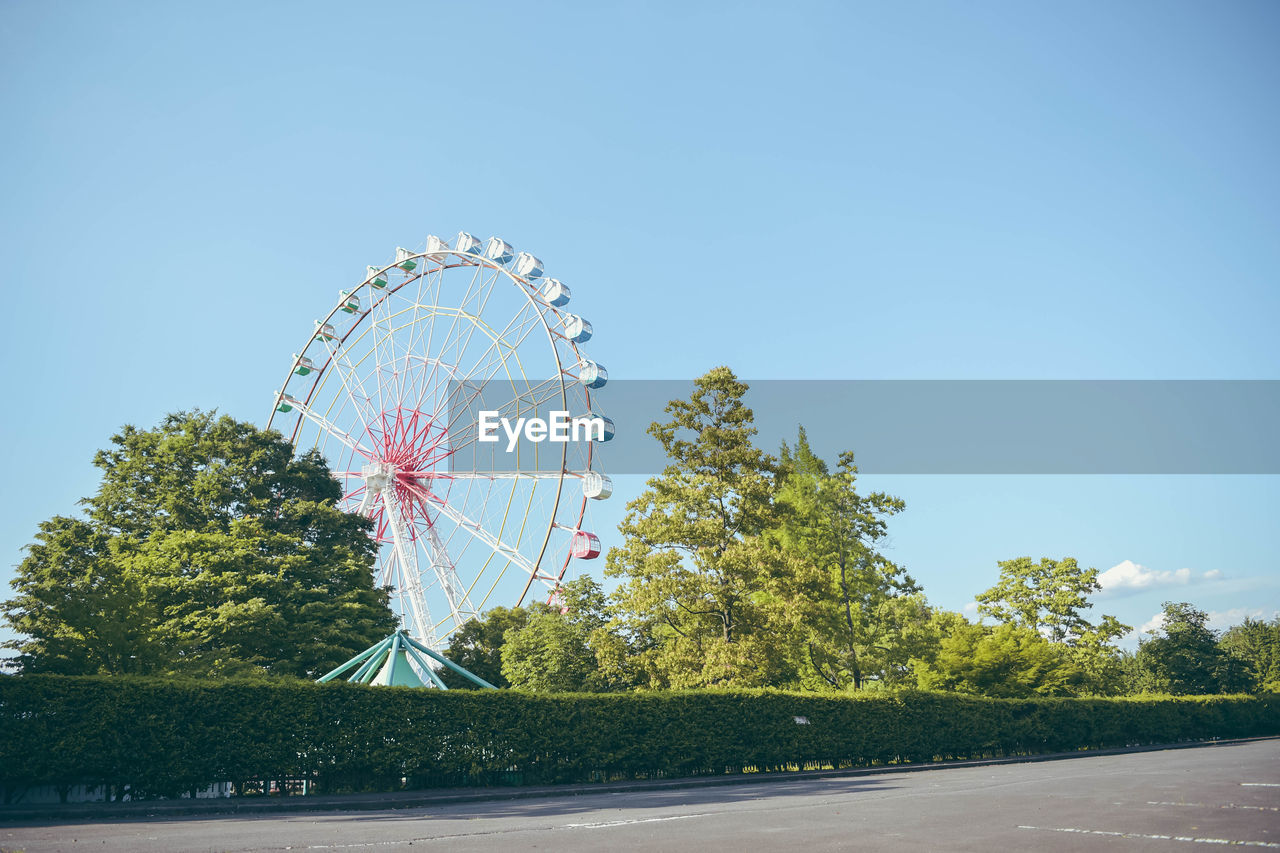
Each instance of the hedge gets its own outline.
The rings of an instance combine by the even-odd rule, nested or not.
[[[185,682],[113,677],[0,676],[0,783],[9,798],[31,786],[87,784],[128,788],[133,797],[175,796],[217,781],[307,779],[312,791],[377,790],[465,785],[533,784],[701,775],[756,770],[924,761],[950,758],[1029,754],[1195,740],[1280,734],[1280,695],[1082,699],[999,700],[938,693],[849,696],[764,691],[533,695],[514,691],[444,691],[331,683]]]

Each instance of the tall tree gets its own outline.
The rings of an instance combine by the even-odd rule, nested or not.
[[[1000,578],[997,585],[976,596],[980,613],[999,622],[1014,624],[1042,633],[1051,641],[1075,644],[1083,640],[1107,642],[1132,630],[1111,616],[1104,616],[1098,625],[1091,624],[1082,613],[1091,608],[1088,596],[1101,588],[1096,568],[1082,568],[1073,557],[1056,560],[1046,557],[1035,563],[1029,556],[999,562]]]
[[[26,638],[8,642],[22,670],[74,673],[160,673],[318,675],[393,630],[395,620],[387,605],[387,591],[374,588],[371,569],[375,551],[366,520],[337,510],[340,488],[316,452],[294,460],[291,446],[277,434],[207,412],[171,414],[153,431],[126,427],[93,461],[103,471],[99,492],[84,501],[89,510],[87,519],[55,518],[43,524],[12,582],[18,594],[3,605],[6,620]]]
[[[1247,664],[1219,646],[1217,633],[1208,627],[1208,615],[1187,602],[1165,602],[1162,607],[1163,622],[1156,635],[1140,644],[1137,659],[1143,678],[1142,686],[1149,691],[1176,694],[1207,694],[1236,692],[1248,689],[1252,680]]]
[[[928,613],[918,585],[904,570],[875,550],[887,532],[887,520],[906,506],[901,499],[879,492],[862,495],[856,489],[857,471],[852,452],[841,453],[834,473],[812,451],[802,426],[793,449],[784,443],[780,452],[779,523],[776,534],[790,560],[778,579],[780,610],[791,626],[799,648],[801,681],[837,688],[862,688],[868,679],[891,681],[905,674]]]
[[[608,554],[606,574],[624,579],[615,596],[631,625],[645,631],[652,646],[642,654],[656,686],[687,687],[719,685],[748,686],[775,683],[784,658],[768,632],[768,610],[759,602],[768,576],[780,555],[761,535],[774,525],[772,494],[775,461],[753,445],[754,415],[742,400],[748,388],[726,367],[717,367],[697,379],[691,398],[668,403],[669,422],[654,422],[648,430],[662,445],[670,461],[660,476],[650,479],[646,490],[628,505],[628,513],[620,526],[625,543]]]
[[[1280,692],[1280,615],[1269,621],[1265,621],[1248,618],[1240,625],[1232,627],[1222,636],[1219,645],[1224,652],[1245,662],[1249,667],[1253,681],[1253,691]]]
[[[1,605],[7,623],[25,639],[11,640],[4,645],[21,653],[15,660],[21,670],[65,674],[150,672],[165,653],[154,634],[155,606],[143,593],[143,586],[121,561],[118,544],[107,532],[82,519],[57,516],[41,523],[13,582],[15,597]]]

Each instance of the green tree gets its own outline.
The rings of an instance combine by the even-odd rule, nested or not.
[[[584,637],[574,624],[557,612],[544,611],[532,614],[525,626],[509,632],[502,648],[502,674],[513,688],[543,692],[569,692],[585,690],[594,659]]]
[[[620,528],[625,544],[609,550],[606,574],[624,579],[615,596],[630,629],[646,636],[642,665],[656,687],[751,686],[777,683],[786,662],[782,647],[769,632],[768,608],[760,601],[767,577],[776,570],[780,555],[762,534],[774,526],[772,498],[775,461],[753,445],[753,413],[742,401],[748,388],[726,367],[719,367],[698,378],[691,398],[668,403],[669,422],[652,424],[648,431],[661,443],[671,462],[660,476],[650,479],[646,491],[630,503]]]
[[[502,674],[511,687],[544,692],[600,692],[622,690],[632,686],[634,678],[625,641],[610,629],[612,615],[602,588],[588,575],[562,585],[559,595],[559,607],[540,607],[532,613],[524,625],[507,630],[501,650]]]
[[[1243,624],[1231,628],[1222,635],[1219,645],[1225,653],[1243,661],[1249,666],[1255,691],[1280,692],[1280,615],[1268,622],[1247,617]]]
[[[108,673],[141,673],[151,671],[166,654],[152,631],[156,620],[154,604],[144,596],[140,579],[127,570],[119,557],[117,541],[99,527],[81,519],[57,516],[40,524],[34,542],[26,547],[27,554],[12,582],[18,594],[1,606],[8,624],[27,639],[10,640],[4,646],[21,652],[15,660],[22,671],[65,674]]]
[[[1142,686],[1148,691],[1179,695],[1229,693],[1248,689],[1252,680],[1247,664],[1219,646],[1217,633],[1208,627],[1208,615],[1187,602],[1164,602],[1163,607],[1163,622],[1156,635],[1140,644],[1137,656],[1142,678]]]
[[[790,558],[777,585],[782,614],[791,627],[800,653],[799,669],[802,685],[861,689],[869,679],[891,683],[906,674],[909,659],[920,652],[916,642],[929,613],[918,585],[905,571],[875,550],[887,533],[887,519],[905,508],[902,500],[877,491],[863,496],[856,490],[857,470],[852,452],[841,453],[835,472],[813,454],[802,426],[793,449],[784,443],[780,455],[780,485],[777,491],[780,522],[775,534]]]
[[[1034,696],[1063,696],[1076,694],[1084,683],[1085,675],[1063,644],[1050,642],[1034,630],[1012,623],[991,627],[973,624],[961,619],[942,641],[936,655],[928,662],[920,661],[915,670],[921,689],[938,689],[1001,698],[1022,698]]]
[[[207,412],[171,414],[153,431],[126,427],[94,461],[103,474],[99,491],[87,500],[87,519],[55,518],[43,524],[13,580],[17,595],[2,606],[7,621],[24,637],[5,644],[19,652],[16,662],[24,672],[262,674],[313,677],[340,663],[395,628],[385,590],[374,589],[371,569],[375,553],[367,521],[336,509],[341,490],[317,452],[294,460],[291,446],[277,434]]]
[[[1078,688],[1081,693],[1113,695],[1124,691],[1122,653],[1114,642],[1132,629],[1112,616],[1104,614],[1096,625],[1083,616],[1092,606],[1088,597],[1100,589],[1097,569],[1080,567],[1074,557],[1057,560],[1046,557],[1035,563],[1028,557],[999,562],[1000,580],[996,585],[976,597],[982,615],[1041,634],[1053,643],[1065,646],[1081,676]]]
[[[452,636],[444,653],[450,660],[497,687],[511,687],[502,672],[502,651],[506,632],[526,626],[533,612],[541,610],[544,606],[536,603],[530,607],[493,607],[481,616],[468,622]],[[449,689],[477,689],[473,682],[445,668],[440,674]]]
[[[1029,556],[1015,559],[999,562],[1000,580],[996,585],[976,597],[982,615],[1040,632],[1054,642],[1078,643],[1084,637],[1105,643],[1132,630],[1110,616],[1104,616],[1096,627],[1081,614],[1092,607],[1087,597],[1100,589],[1095,568],[1082,569],[1076,560],[1069,557],[1059,561],[1044,557],[1036,564]]]

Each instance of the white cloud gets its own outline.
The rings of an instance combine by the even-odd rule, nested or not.
[[[1215,630],[1221,631],[1243,622],[1246,618],[1257,619],[1268,618],[1262,608],[1237,607],[1224,611],[1208,611],[1208,626]],[[1142,633],[1153,634],[1163,626],[1166,614],[1162,611],[1153,616],[1139,627],[1138,631]],[[1274,612],[1272,618],[1280,613]]]
[[[1240,607],[1222,611],[1208,611],[1208,622],[1210,627],[1216,630],[1222,630],[1240,624],[1247,618],[1258,620],[1266,618],[1265,611],[1261,608],[1253,608]]]
[[[970,615],[976,614],[978,607],[978,603],[975,601],[971,601],[962,607],[963,614]]]
[[[1153,616],[1138,628],[1139,633],[1153,634],[1161,628],[1165,620],[1165,613],[1162,611]]]
[[[1104,592],[1119,592],[1151,589],[1168,586],[1183,586],[1194,582],[1219,580],[1223,577],[1220,570],[1213,570],[1197,574],[1187,567],[1174,570],[1153,570],[1130,560],[1126,560],[1099,574],[1098,581]]]

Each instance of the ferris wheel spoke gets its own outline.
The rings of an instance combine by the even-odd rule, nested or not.
[[[384,390],[399,390],[398,388],[388,389],[383,375],[384,371],[390,369],[393,387],[397,377],[394,369],[396,357],[394,337],[394,325],[396,297],[399,291],[408,286],[415,278],[419,279],[427,273],[424,262],[423,270],[414,276],[404,272],[404,281],[393,287],[389,287],[372,302],[367,316],[370,320],[370,347],[375,363],[378,376],[378,407],[385,410],[388,402]],[[391,267],[398,275],[403,271],[398,267]]]
[[[540,328],[543,318],[537,310],[526,303],[512,318],[500,332],[490,334],[490,343],[474,360],[474,372],[481,372],[481,365],[485,364],[491,356],[497,355],[498,362],[493,369],[495,373],[499,366],[504,366],[509,355],[516,352],[534,329]],[[514,340],[509,339],[509,335],[514,336]],[[489,378],[494,374],[490,373],[485,379]]]
[[[358,441],[317,413],[304,403],[298,402],[294,404],[303,417],[310,421],[324,432],[337,440],[353,452],[367,459],[373,457],[372,451],[368,450]]]
[[[446,501],[428,490],[418,488],[414,491],[430,502],[438,511],[461,529],[518,567],[532,578],[541,580],[545,583],[550,577],[539,574],[535,564],[515,548],[509,545]]]
[[[483,327],[488,328],[481,318],[497,282],[507,273],[502,268],[481,266],[486,273],[473,275],[446,334],[440,346],[440,358],[457,364],[466,350],[477,328]],[[493,341],[500,340],[524,311],[515,314],[501,333],[494,334],[489,328],[489,335]],[[464,317],[469,321],[460,332],[458,321]],[[478,304],[474,309],[467,306],[473,300],[473,290]],[[439,307],[439,297],[434,307]],[[455,353],[450,357],[451,348]]]
[[[434,284],[434,295],[429,286],[426,296],[431,302],[424,301],[424,295],[421,285],[415,303],[415,323],[421,319],[420,312],[425,310],[431,316],[437,306],[441,305],[442,290],[445,268],[443,264],[436,273]],[[435,337],[436,328],[434,323],[420,323],[424,327],[417,330],[416,341],[411,338],[409,345],[410,352],[418,345],[422,345],[422,350],[429,358],[433,351],[432,347]],[[486,269],[483,265],[476,263],[467,290],[474,286],[476,280],[483,275]]]
[[[522,322],[522,328],[518,327],[519,335],[513,340],[508,340],[507,335],[513,328],[514,319],[502,332],[492,336],[490,344],[474,361],[470,373],[478,378],[474,380],[477,385],[482,385],[495,377],[500,369],[508,367],[508,362],[519,349],[534,330],[540,328],[541,316],[535,313]],[[517,368],[522,378],[526,378],[517,358]],[[507,370],[508,378],[514,379]]]
[[[525,391],[503,402],[485,410],[500,418],[506,418],[523,413],[537,412],[540,408],[560,395],[561,383],[557,380],[546,380],[538,385],[532,385]],[[466,429],[449,432],[449,452],[453,454],[479,443],[478,421],[468,422]],[[470,408],[476,401],[481,391],[477,391],[464,400],[464,406]]]
[[[458,303],[457,309],[451,312],[452,316],[449,327],[442,340],[436,356],[438,363],[446,358],[449,344],[452,339],[457,328],[459,319],[464,315],[467,302],[467,296],[475,286],[477,281],[483,281],[487,272],[495,281],[498,273],[482,265],[476,269],[468,283],[466,293]],[[442,300],[442,275],[440,280],[437,284],[435,299],[430,307],[432,315],[436,316],[440,313]],[[427,355],[432,356],[431,339],[428,340]],[[433,322],[429,338],[434,338],[435,331]],[[434,380],[434,369],[428,380]]]
[[[370,331],[372,336],[372,354],[375,364],[379,397],[378,405],[381,410],[385,411],[387,407],[387,392],[397,397],[397,375],[394,369],[394,347],[391,341],[392,332],[390,307],[392,303],[392,294],[386,293],[371,310],[373,324]],[[382,307],[381,320],[377,308]]]
[[[435,355],[428,354],[432,359],[432,368],[424,378],[424,384],[428,387],[437,387],[438,371],[443,364],[452,367],[452,372],[456,374],[459,368],[457,355],[451,356],[450,350],[456,349],[454,335],[461,320],[465,319],[468,325],[474,328],[483,322],[481,318],[468,312],[461,305],[457,308],[447,308],[437,305],[430,306],[432,316],[450,317],[450,329],[441,344],[439,352]]]
[[[425,518],[427,539],[433,569],[449,604],[456,628],[477,617],[479,613],[469,600],[469,592],[459,580],[454,562],[450,558],[447,550],[440,538],[434,522],[428,517]]]
[[[355,408],[362,411],[362,418],[367,422],[374,414],[373,401],[366,391],[357,371],[341,348],[334,346],[331,342],[324,340],[324,346],[329,355],[329,362],[338,374],[340,385]],[[359,393],[352,387],[353,383],[359,389]]]
[[[464,340],[459,335],[459,344],[457,348],[457,361],[470,345],[471,340],[482,321],[480,319],[483,315],[497,280],[501,277],[502,273],[495,271],[494,275],[489,278],[487,287],[482,287],[477,296],[478,305],[472,311],[475,320],[466,330],[466,336]],[[505,335],[505,331],[492,337],[494,342],[500,339]],[[516,317],[507,323],[509,330]],[[462,305],[467,305],[465,297]]]

